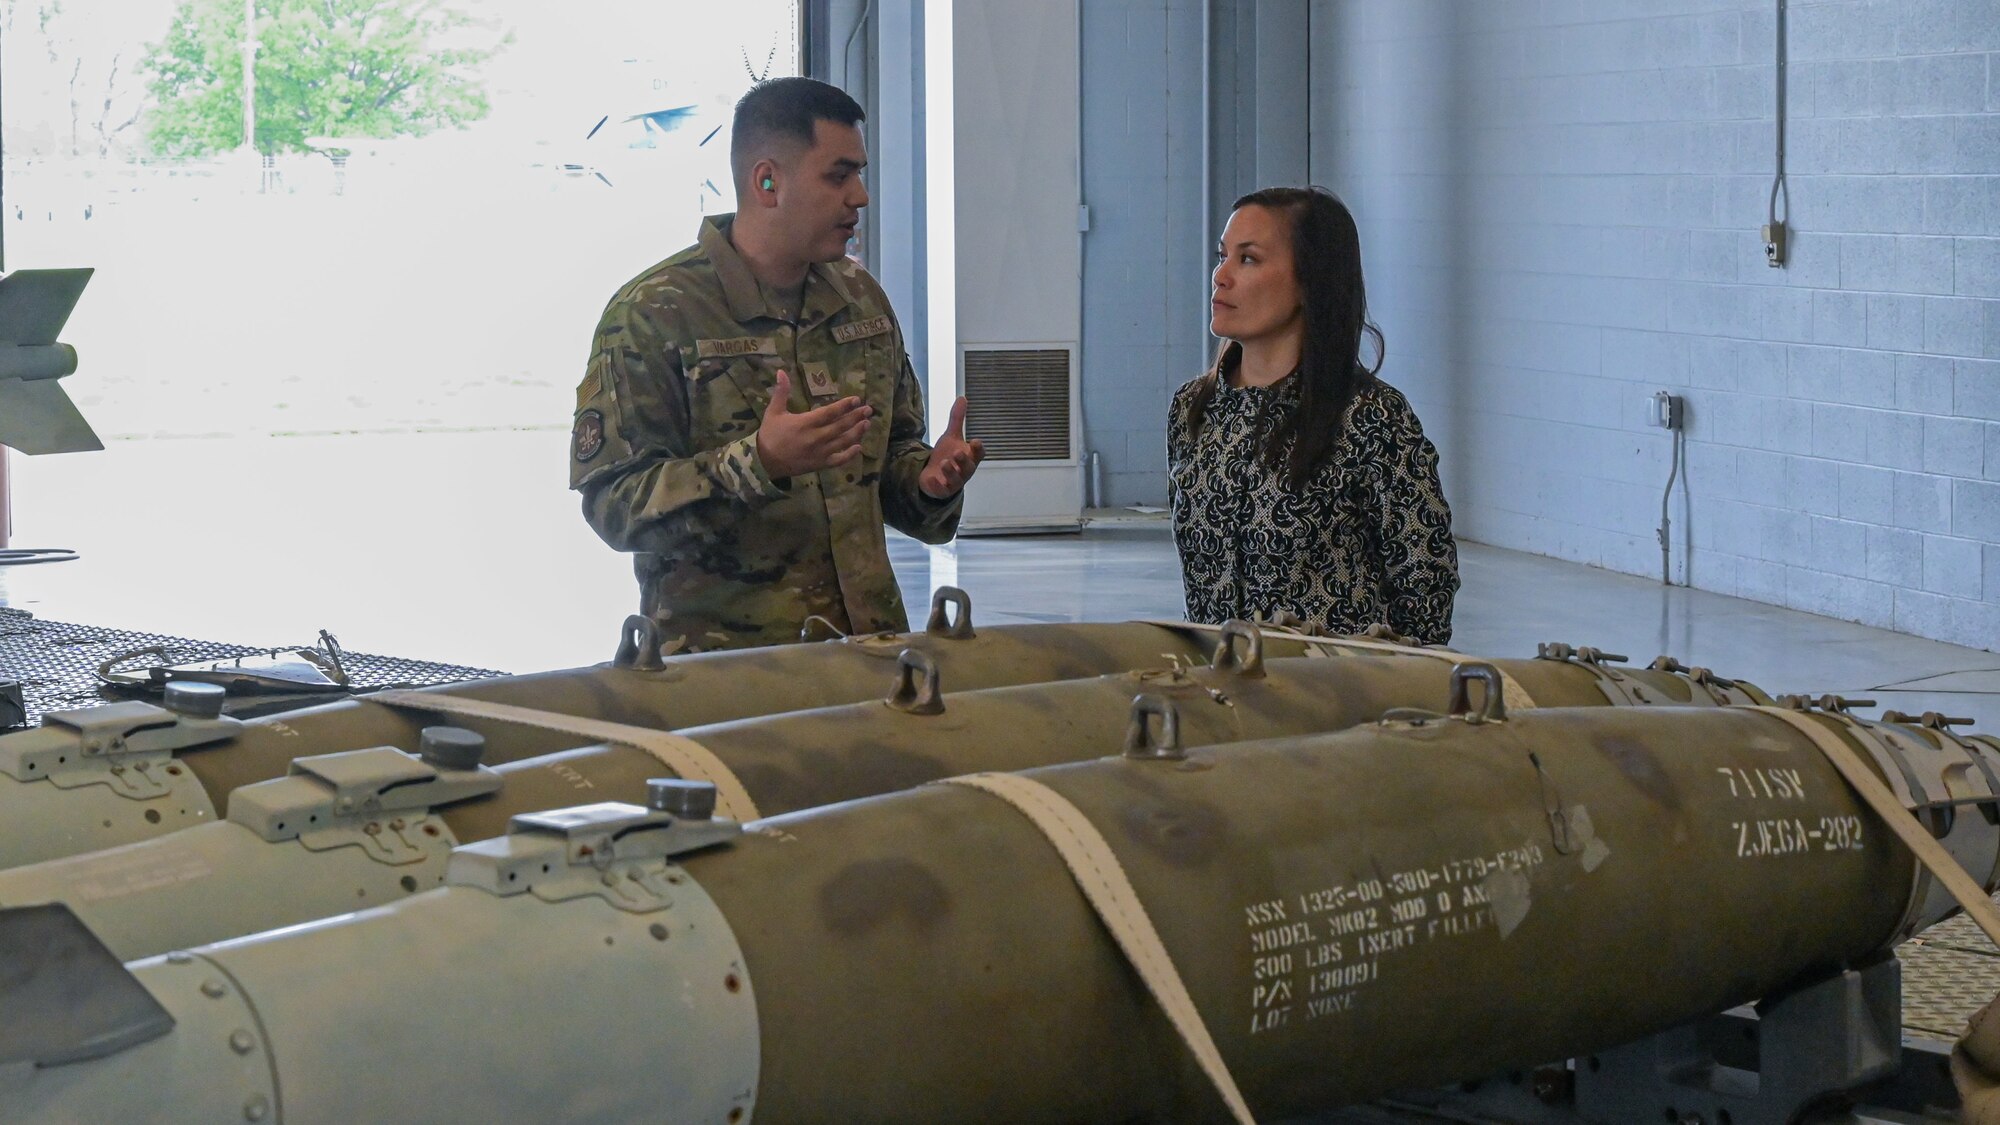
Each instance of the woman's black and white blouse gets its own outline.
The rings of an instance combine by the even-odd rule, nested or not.
[[[1183,571],[1187,613],[1192,622],[1219,623],[1233,618],[1264,619],[1285,610],[1332,632],[1358,632],[1377,622],[1422,643],[1445,643],[1451,636],[1453,599],[1459,583],[1450,513],[1439,482],[1437,453],[1404,395],[1386,384],[1372,380],[1351,404],[1341,438],[1309,478],[1302,493],[1289,489],[1284,468],[1272,468],[1263,453],[1268,435],[1299,403],[1299,376],[1294,374],[1269,387],[1217,387],[1197,434],[1190,431],[1190,406],[1198,380],[1179,389],[1169,411],[1168,456],[1174,530]]]

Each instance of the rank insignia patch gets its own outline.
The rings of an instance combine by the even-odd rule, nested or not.
[[[800,365],[806,380],[809,396],[816,399],[837,396],[840,392],[840,387],[831,374],[826,364],[808,361]]]

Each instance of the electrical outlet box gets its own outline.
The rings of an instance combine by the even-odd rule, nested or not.
[[[1684,416],[1684,401],[1682,397],[1665,391],[1657,391],[1650,398],[1649,423],[1675,432],[1682,428]]]
[[[1785,222],[1780,221],[1765,224],[1760,231],[1767,259],[1767,265],[1773,268],[1781,268],[1785,265],[1787,252],[1787,228]]]

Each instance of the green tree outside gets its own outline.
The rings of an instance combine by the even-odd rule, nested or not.
[[[511,41],[511,37],[481,37],[472,18],[432,0],[256,0],[255,148],[266,153],[311,151],[307,138],[419,136],[481,120],[491,108],[477,70]],[[146,120],[154,151],[166,156],[197,157],[240,148],[243,142],[242,69],[245,0],[181,0],[164,41],[150,45],[144,65],[157,107]]]

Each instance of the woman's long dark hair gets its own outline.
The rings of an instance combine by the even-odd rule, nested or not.
[[[1246,194],[1233,203],[1232,212],[1254,204],[1284,216],[1290,227],[1295,276],[1303,296],[1303,336],[1300,364],[1300,407],[1270,433],[1264,455],[1272,469],[1284,468],[1291,490],[1302,490],[1308,477],[1340,440],[1348,407],[1379,371],[1386,349],[1382,331],[1368,319],[1357,226],[1349,210],[1335,194],[1321,187],[1272,187]],[[1190,405],[1191,430],[1198,432],[1207,409],[1227,373],[1240,359],[1240,345],[1225,340],[1212,366],[1199,382]],[[1373,363],[1363,364],[1360,347],[1364,335],[1374,341]]]

